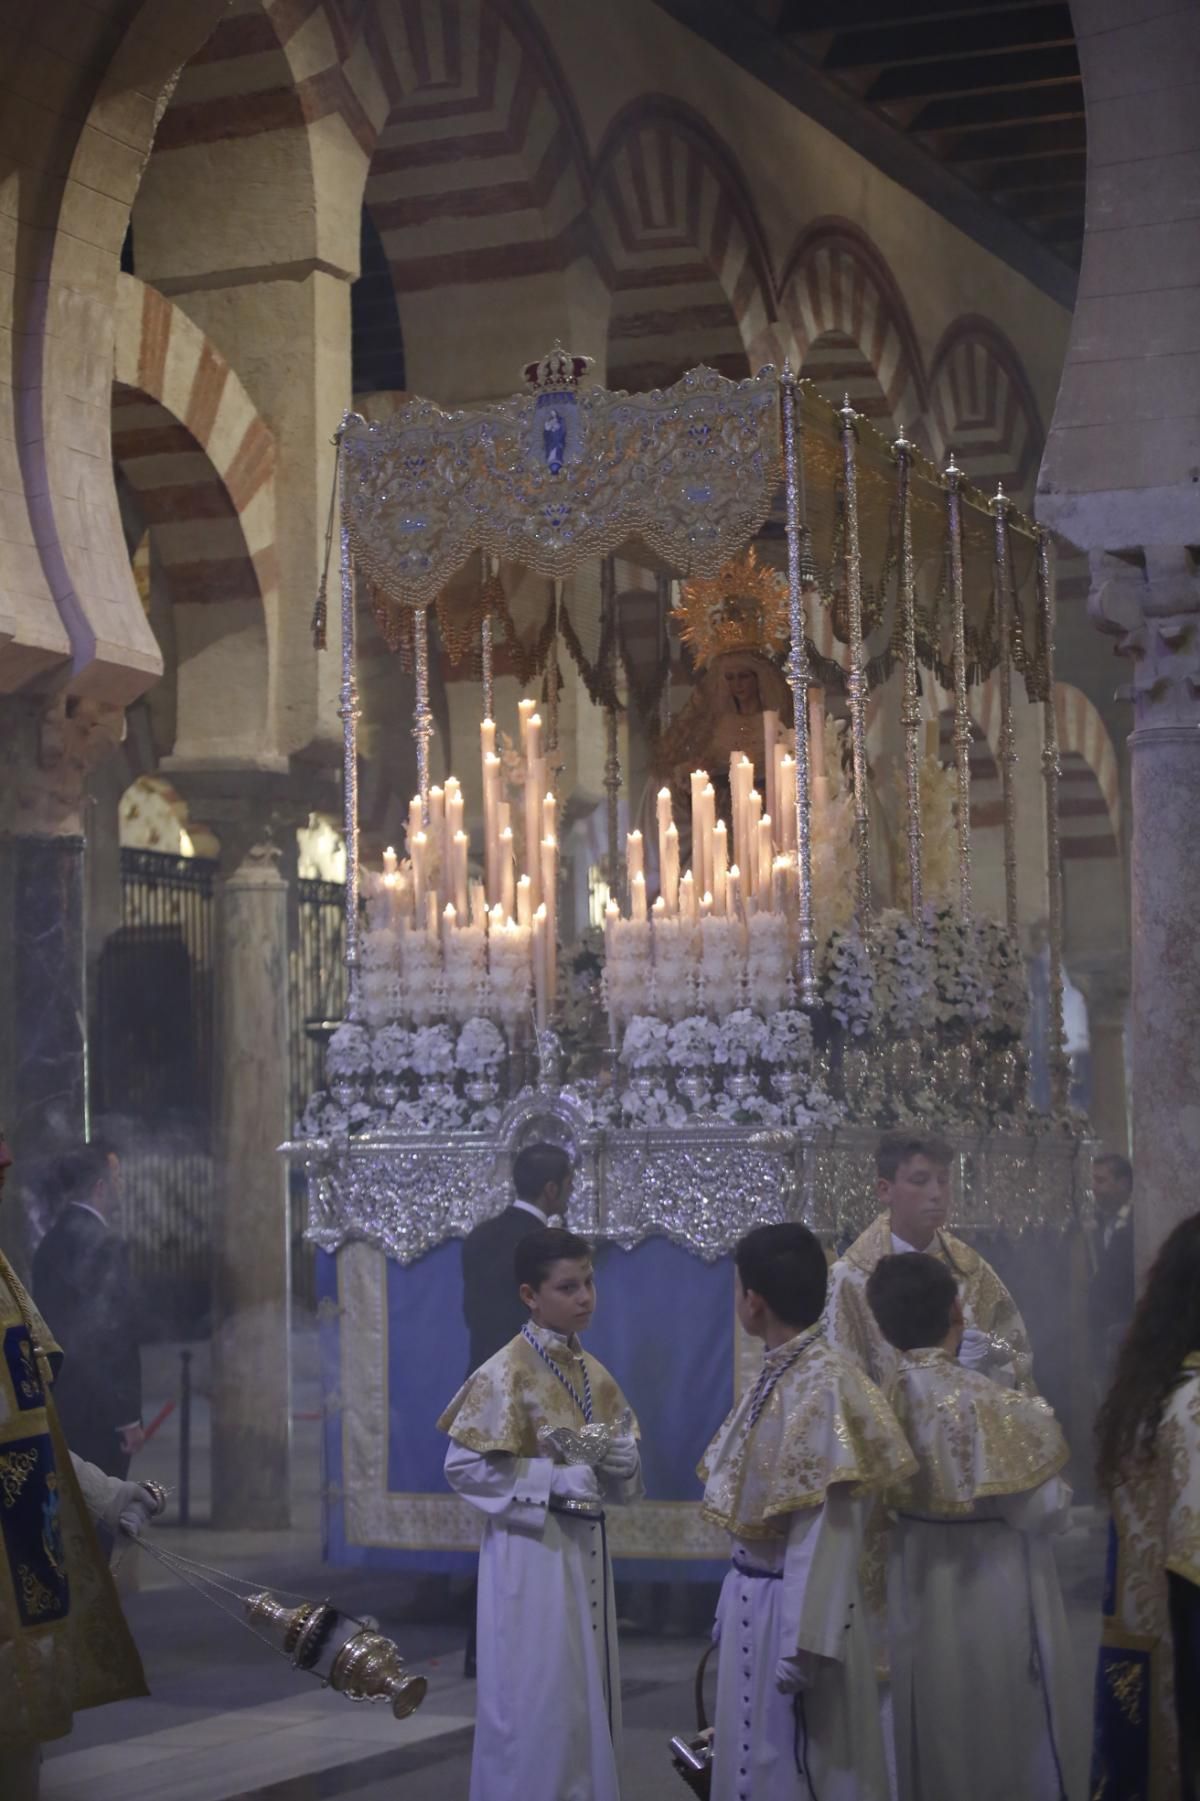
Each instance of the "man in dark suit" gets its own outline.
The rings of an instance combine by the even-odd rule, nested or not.
[[[143,1445],[139,1317],[135,1285],[126,1245],[112,1224],[120,1201],[120,1173],[116,1155],[100,1144],[90,1144],[63,1160],[60,1177],[63,1205],[33,1257],[33,1288],[37,1305],[65,1355],[54,1393],[65,1436],[74,1451],[109,1474],[125,1479],[131,1458]]]
[[[1096,1208],[1095,1221],[1089,1234],[1090,1278],[1088,1298],[1094,1366],[1102,1394],[1107,1389],[1119,1344],[1132,1316],[1136,1300],[1132,1208],[1133,1167],[1126,1156],[1107,1151],[1094,1159],[1092,1167],[1092,1189]]]
[[[515,1200],[496,1215],[474,1228],[462,1243],[463,1309],[470,1340],[468,1375],[485,1362],[521,1331],[529,1312],[520,1300],[514,1270],[514,1252],[519,1241],[540,1225],[565,1222],[572,1170],[569,1154],[557,1145],[538,1141],[519,1150],[512,1165]],[[472,1678],[476,1672],[476,1637],[474,1588],[472,1584],[471,1621],[464,1659],[464,1674]]]
[[[501,1212],[473,1229],[464,1241],[462,1253],[464,1314],[470,1336],[469,1373],[486,1361],[512,1339],[524,1326],[528,1313],[519,1297],[513,1271],[513,1256],[518,1242],[538,1226],[565,1220],[571,1180],[571,1161],[567,1152],[553,1143],[534,1143],[519,1151],[512,1166],[516,1199]]]

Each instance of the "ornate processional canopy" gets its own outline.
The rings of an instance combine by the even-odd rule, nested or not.
[[[638,395],[578,386],[588,360],[558,348],[526,369],[528,390],[499,404],[452,412],[418,399],[384,423],[348,422],[342,438],[345,513],[356,562],[374,585],[391,599],[416,607],[428,606],[475,551],[521,563],[541,575],[564,578],[635,537],[681,573],[711,577],[758,532],[767,516],[780,477],[779,384],[773,369],[736,383],[705,367],[691,371],[672,387]]]

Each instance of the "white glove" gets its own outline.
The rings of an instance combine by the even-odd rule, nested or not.
[[[111,1477],[94,1465],[71,1453],[72,1464],[86,1505],[90,1513],[113,1532],[122,1529],[136,1537],[146,1522],[162,1509],[157,1497],[141,1484]]]
[[[599,1504],[602,1498],[599,1483],[595,1472],[591,1466],[584,1464],[554,1465],[551,1474],[550,1494],[562,1499]]]
[[[143,1528],[160,1510],[157,1500],[147,1489],[137,1484],[127,1484],[123,1486],[134,1491],[120,1511],[118,1521],[120,1529],[131,1538],[139,1538]]]
[[[616,1482],[628,1481],[638,1472],[640,1458],[636,1441],[629,1437],[620,1437],[613,1440],[599,1465],[599,1469],[606,1478]]]
[[[782,1694],[795,1694],[805,1691],[811,1686],[816,1674],[819,1660],[811,1653],[799,1650],[794,1656],[780,1658],[776,1670],[776,1688]]]

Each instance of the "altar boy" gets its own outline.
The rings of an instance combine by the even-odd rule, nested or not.
[[[866,1296],[882,1334],[900,1355],[891,1401],[917,1459],[917,1472],[893,1491],[888,1580],[888,1623],[899,1801],[1079,1801],[1086,1794],[1073,1658],[1049,1535],[1067,1525],[1071,1492],[1059,1475],[1069,1455],[1054,1415],[1044,1400],[1006,1389],[957,1360],[965,1314],[954,1273],[934,1257],[914,1252],[882,1258],[867,1281]]]
[[[619,1387],[602,1365],[582,1351],[577,1335],[589,1325],[597,1301],[589,1245],[566,1229],[547,1227],[532,1230],[515,1248],[515,1280],[530,1317],[520,1333],[471,1375],[437,1423],[452,1438],[444,1467],[449,1484],[484,1515],[478,1586],[478,1686],[470,1801],[617,1801],[620,1712],[617,1636],[605,1521],[607,1505],[635,1500],[642,1492],[635,1423]]]
[[[821,1245],[803,1225],[788,1223],[756,1227],[736,1247],[735,1309],[743,1328],[765,1345],[762,1373],[714,1438],[699,1472],[705,1481],[704,1513],[732,1536],[732,1565],[723,1583],[717,1617],[719,1668],[713,1751],[713,1801],[888,1801],[888,1784],[869,1626],[859,1587],[863,1495],[882,1490],[914,1470],[913,1457],[882,1395],[853,1361],[828,1345],[819,1323],[826,1298],[827,1268]]]

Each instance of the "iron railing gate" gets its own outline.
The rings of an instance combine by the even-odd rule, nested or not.
[[[97,1020],[93,1046],[92,1114],[115,1136],[122,1154],[124,1228],[144,1291],[150,1328],[175,1336],[202,1329],[209,1310],[213,1206],[214,1018],[214,862],[139,849],[121,849],[122,924],[105,942],[99,964]]]

